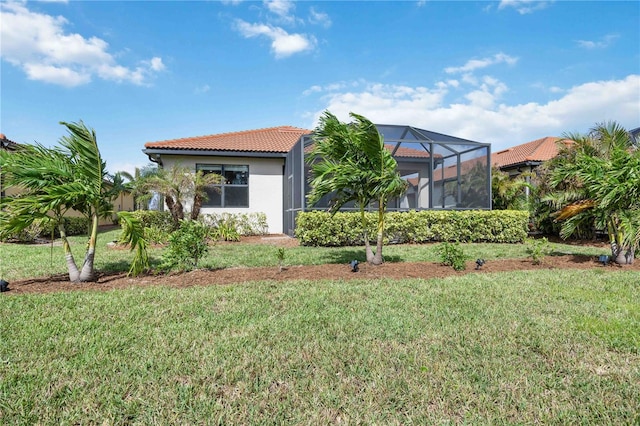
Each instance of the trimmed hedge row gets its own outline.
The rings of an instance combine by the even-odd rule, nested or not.
[[[529,215],[528,211],[501,210],[445,211],[423,210],[425,211],[390,212],[385,215],[385,244],[394,243],[420,243],[449,241],[478,242],[521,243],[527,238]],[[319,211],[300,212],[296,220],[296,235],[301,245],[312,246],[355,246],[364,244],[361,228],[360,212],[338,212],[332,217],[330,213]],[[374,243],[376,236],[377,212],[366,212],[365,217],[370,240]]]

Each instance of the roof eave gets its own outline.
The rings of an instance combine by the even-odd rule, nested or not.
[[[166,155],[177,155],[200,156],[238,157],[269,158],[286,158],[287,154],[286,152],[272,152],[250,151],[238,151],[216,150],[202,150],[182,149],[146,148],[141,151],[151,158],[151,156]]]

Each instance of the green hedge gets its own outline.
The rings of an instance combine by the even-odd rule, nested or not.
[[[67,236],[88,235],[90,228],[90,220],[85,217],[63,217],[65,231]],[[57,222],[51,221],[47,221],[44,225],[42,230],[40,236],[44,238],[50,238],[53,233],[54,238],[59,238],[60,235]]]
[[[133,212],[134,217],[138,219],[142,224],[144,228],[154,228],[168,232],[173,231],[173,221],[170,212],[166,211],[142,210],[138,210]]]
[[[525,211],[502,210],[486,211],[482,210],[464,211],[426,211],[388,212],[385,218],[385,244],[394,243],[419,243],[448,241],[518,243],[523,242],[527,236],[529,213]],[[302,245],[313,246],[346,246],[363,245],[359,212],[340,212],[332,216],[328,212],[311,211],[298,214],[296,221],[296,236]],[[367,211],[365,215],[370,239],[373,243],[376,236],[377,213]]]

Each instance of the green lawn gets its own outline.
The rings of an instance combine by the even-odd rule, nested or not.
[[[388,280],[261,282],[224,286],[176,288],[154,287],[103,292],[70,292],[41,295],[0,295],[0,424],[432,424],[436,423],[509,424],[638,424],[640,420],[640,273],[621,269],[529,271],[494,274],[475,274],[435,280]],[[218,245],[206,262],[239,265],[249,261],[247,256],[275,248]],[[288,249],[288,260],[340,259],[349,249],[295,249]],[[435,255],[428,246],[387,247],[392,260],[429,260]],[[502,250],[527,256],[522,246],[464,246],[472,255],[501,256]],[[128,253],[100,251],[98,268],[126,261]],[[256,262],[277,265],[276,255],[265,254]],[[558,250],[585,250],[562,245]]]
[[[0,243],[0,273],[7,281],[43,276],[67,273],[66,264],[61,246],[4,244]],[[218,268],[264,266],[278,266],[277,246],[233,243],[212,245],[208,254],[198,265],[203,268]],[[286,265],[301,265],[335,263],[347,263],[354,259],[365,260],[363,247],[320,248],[316,247],[295,247],[286,249],[285,260]],[[95,268],[100,271],[128,271],[132,255],[128,250],[116,250],[107,248],[107,243],[118,239],[121,231],[117,229],[98,234]],[[473,259],[482,258],[489,260],[500,258],[523,258],[528,257],[526,244],[486,244],[463,244],[464,251]],[[423,245],[389,245],[384,247],[384,257],[387,262],[429,261],[440,261],[435,249],[436,243]],[[553,254],[582,254],[589,255],[610,254],[610,251],[591,247],[586,247],[549,243]],[[86,237],[71,237],[71,243],[76,261],[80,261],[84,255]],[[152,265],[160,264],[161,249],[153,248],[149,252]]]

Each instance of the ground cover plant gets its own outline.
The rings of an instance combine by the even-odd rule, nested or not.
[[[324,424],[353,423],[374,424],[493,423],[634,424],[640,420],[640,298],[638,272],[624,268],[583,270],[552,270],[460,275],[438,280],[405,279],[292,281],[277,283],[266,281],[224,286],[200,286],[178,289],[160,286],[104,292],[66,292],[2,297],[0,317],[6,326],[0,328],[0,424],[92,424],[96,419],[109,424],[199,424],[203,422],[233,424]]]

